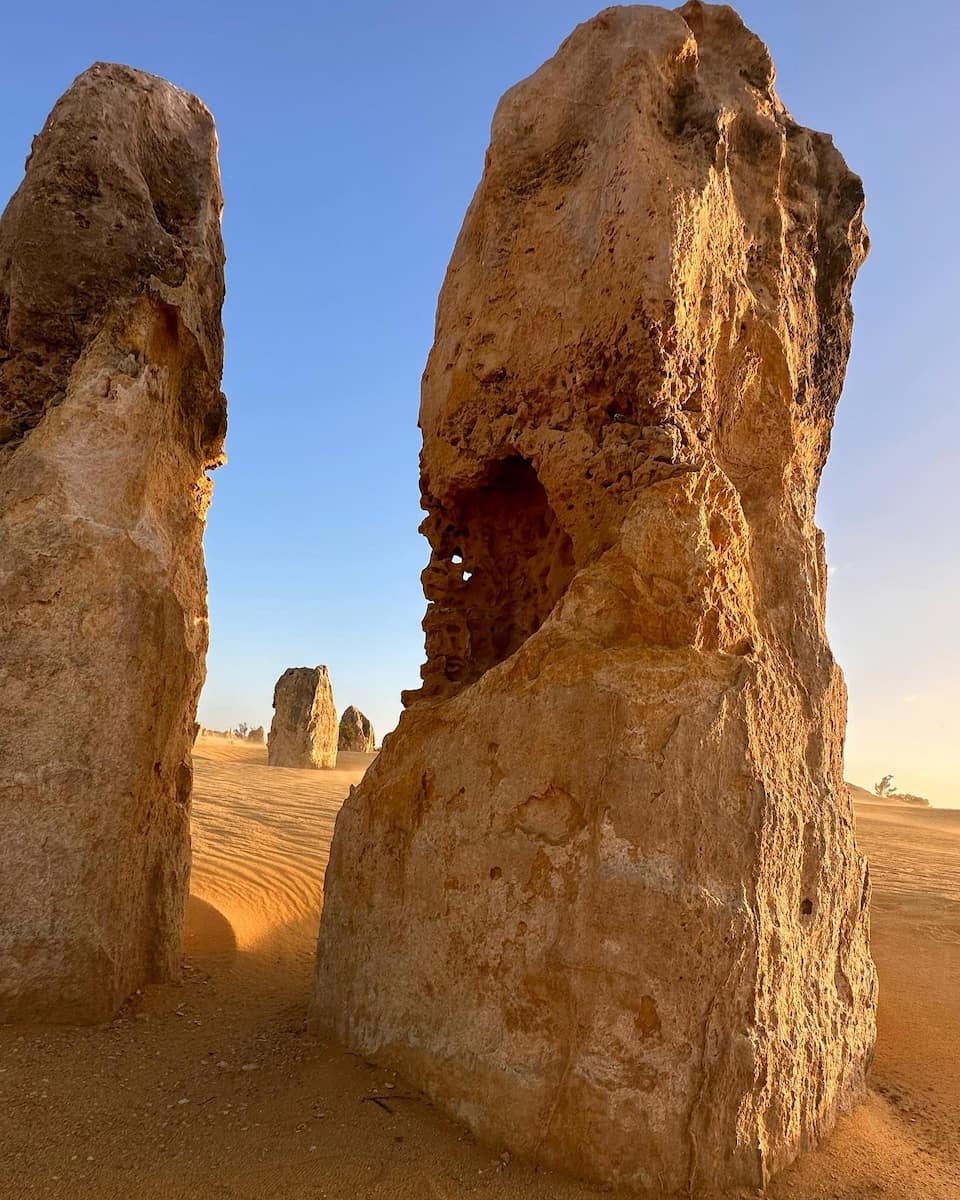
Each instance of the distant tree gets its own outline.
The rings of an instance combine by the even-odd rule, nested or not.
[[[893,776],[889,774],[883,777],[879,782],[874,785],[874,793],[879,797],[889,797],[895,795],[897,791],[896,787],[892,783]]]
[[[242,739],[246,739],[250,729],[249,725],[245,722],[241,722],[235,729],[234,732],[235,736]]]
[[[929,799],[918,795],[906,793],[896,792],[896,799],[901,803],[924,807],[931,807]]]

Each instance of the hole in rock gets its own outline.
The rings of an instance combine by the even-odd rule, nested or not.
[[[427,657],[424,694],[446,695],[478,679],[489,669],[512,655],[541,625],[565,591],[574,573],[573,544],[556,517],[533,464],[517,455],[493,462],[479,485],[460,491],[434,515],[427,528],[434,554],[433,562],[457,566],[434,580],[429,597],[431,604],[425,624]]]
[[[812,914],[813,910],[813,901],[810,899],[804,899],[801,903],[800,910],[802,915],[807,916]]]

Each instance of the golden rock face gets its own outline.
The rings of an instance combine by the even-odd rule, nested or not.
[[[861,1094],[874,1040],[876,985],[868,944],[868,882],[841,773],[846,694],[824,631],[825,560],[813,508],[849,349],[851,284],[866,252],[862,187],[826,136],[797,126],[774,93],[770,55],[730,9],[690,4],[675,12],[647,7],[612,8],[578,28],[544,67],[503,96],[482,175],[445,278],[421,400],[423,529],[430,544],[423,686],[339,817],[327,873],[312,1016],[315,1026],[401,1072],[479,1134],[542,1162],[602,1181],[676,1194],[763,1181],[822,1136]]]
[[[221,199],[213,119],[200,101],[160,79],[121,66],[98,64],[81,75],[57,104],[31,151],[24,180],[0,221],[0,837],[4,849],[0,886],[0,1020],[103,1021],[142,983],[179,971],[181,930],[188,878],[191,747],[207,642],[206,582],[201,541],[211,485],[206,472],[222,461],[226,403],[221,392],[223,269]]]

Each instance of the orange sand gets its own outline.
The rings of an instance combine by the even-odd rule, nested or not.
[[[153,987],[130,1003],[116,1022],[94,1029],[48,1031],[0,1027],[0,1200],[40,1196],[60,1200],[331,1200],[381,1197],[392,1200],[572,1200],[611,1194],[517,1163],[481,1145],[390,1076],[338,1048],[312,1040],[303,1029],[324,864],[337,808],[348,787],[360,778],[370,756],[341,754],[336,772],[269,769],[264,747],[204,737],[196,748],[193,895],[188,916],[186,967],[182,984]],[[960,813],[859,804],[858,826],[874,875],[874,949],[881,977],[880,1035],[870,1102],[841,1123],[830,1143],[779,1178],[767,1192],[775,1200],[958,1200],[960,1186]]]

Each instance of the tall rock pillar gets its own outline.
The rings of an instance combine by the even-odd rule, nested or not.
[[[199,100],[160,79],[122,66],[98,64],[81,75],[57,104],[33,145],[23,182],[0,219],[0,1020],[99,1021],[109,1017],[136,986],[177,972],[189,867],[189,809],[194,722],[207,642],[206,582],[201,542],[211,485],[206,472],[221,462],[226,405],[221,391],[223,270],[220,189],[213,118]]]
[[[312,1014],[315,1028],[398,1070],[482,1136],[576,1174],[670,1196],[762,1182],[830,1130],[839,1111],[861,1097],[874,1038],[875,976],[868,949],[868,880],[841,774],[846,694],[824,630],[826,569],[813,507],[850,347],[852,282],[866,252],[862,187],[827,137],[797,125],[775,94],[769,53],[729,8],[690,4],[677,9],[613,7],[578,28],[545,65],[500,100],[484,170],[444,281],[421,401],[423,530],[429,542],[424,683],[339,817],[328,866]]]
[[[276,682],[273,699],[274,714],[268,738],[268,762],[270,766],[306,769],[332,769],[336,767],[338,743],[338,727],[332,687],[326,666],[288,668]]]

